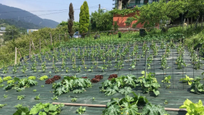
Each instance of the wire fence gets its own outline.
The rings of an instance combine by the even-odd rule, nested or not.
[[[86,55],[84,60],[90,65],[95,64],[92,62],[97,62],[99,66],[103,66],[104,64],[103,60],[98,57],[93,61],[91,55],[93,50],[102,51],[103,55],[100,56],[105,56],[108,51],[112,50],[112,54],[120,50],[121,55],[129,45],[129,50],[127,57],[122,58],[124,67],[119,70],[111,69],[115,67],[113,66],[105,70],[107,72],[115,72],[121,74],[124,72],[133,74],[137,76],[142,76],[141,71],[149,72],[153,72],[160,81],[169,75],[173,78],[171,80],[173,85],[168,88],[185,88],[189,86],[185,84],[178,84],[179,80],[187,75],[194,78],[200,75],[203,71],[203,65],[202,56],[199,52],[204,50],[202,49],[197,49],[196,51],[197,57],[201,66],[199,70],[195,70],[195,64],[192,64],[192,58],[189,53],[189,49],[185,46],[183,46],[185,50],[181,57],[182,57],[184,61],[187,65],[186,67],[182,66],[182,68],[178,70],[176,62],[180,54],[178,51],[176,51],[180,44],[177,42],[174,43],[176,47],[169,50],[169,56],[167,60],[168,69],[162,69],[161,66],[162,57],[166,52],[166,48],[165,50],[161,49],[158,50],[158,55],[153,57],[151,64],[148,59],[154,54],[153,50],[147,51],[144,56],[142,48],[145,43],[150,50],[152,43],[150,42],[139,42],[135,40],[137,38],[125,39],[121,40],[117,43],[114,42],[117,41],[118,37],[117,35],[111,35],[109,40],[109,45],[105,44],[102,42],[98,44],[93,44],[95,43],[94,39],[84,39],[86,46],[76,46],[72,48],[68,47],[57,48],[53,47],[53,52],[58,51],[56,52],[64,51],[67,56],[72,50],[76,51],[81,50],[80,55],[82,55],[85,51],[91,53]],[[34,54],[42,55],[44,51],[45,52],[49,52],[49,50],[44,50],[42,51],[43,45],[47,45],[47,46],[51,45],[56,42],[62,42],[66,41],[71,44],[76,41],[81,39],[69,39],[68,35],[64,34],[59,34],[57,38],[57,36],[52,36],[49,32],[50,36],[50,39],[30,39],[29,46],[26,47],[29,49],[21,48],[16,48],[16,51],[10,54],[0,56],[0,62],[4,61],[6,56],[8,56],[7,58],[13,57],[15,59],[9,64],[14,65],[20,63],[20,59],[22,59],[22,57],[27,58],[29,61],[33,55],[38,56]],[[121,57],[110,57],[105,61],[110,61],[115,66],[121,62]],[[135,46],[138,46],[138,51],[137,56],[143,55],[141,59],[130,55],[133,51]],[[161,41],[162,40],[153,40],[157,47],[161,47],[162,42],[168,44],[169,42],[165,42],[165,40]],[[71,59],[64,59],[68,63],[65,65],[71,67],[73,64]],[[132,70],[128,69],[133,65],[130,66],[134,59],[136,61],[135,68]],[[79,57],[76,64],[74,65],[78,66],[82,66],[82,61]],[[51,67],[53,60],[53,53],[50,54],[51,60],[47,60]],[[166,83],[161,83],[162,87],[166,87]],[[60,62],[55,65],[61,66],[63,62]],[[39,66],[43,63],[39,60]],[[95,70],[99,72],[103,72],[99,69]],[[46,60],[46,56],[43,56],[44,60]],[[78,56],[73,54],[74,58]],[[197,24],[200,25],[202,28],[202,24]],[[109,30],[104,32],[110,32]],[[41,54],[37,53],[41,51]]]

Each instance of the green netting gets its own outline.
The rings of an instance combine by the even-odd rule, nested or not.
[[[161,68],[161,57],[163,54],[164,50],[160,49],[158,51],[158,55],[154,57],[151,65],[151,69],[147,69],[148,72],[154,72],[158,82],[161,84],[160,93],[158,97],[151,96],[150,94],[143,94],[141,90],[132,89],[137,94],[141,94],[142,96],[146,96],[149,101],[154,104],[159,104],[165,107],[174,108],[179,108],[187,98],[196,103],[200,98],[203,102],[204,97],[201,95],[191,93],[187,90],[191,87],[186,84],[179,82],[179,79],[185,77],[185,75],[192,77],[200,76],[203,71],[203,66],[198,70],[193,69],[188,51],[185,49],[184,58],[185,61],[188,66],[181,69],[177,69],[175,62],[178,56],[177,49],[170,49],[170,55],[167,59],[169,69],[163,70]],[[112,62],[112,66],[103,72],[98,68],[94,68],[92,72],[86,72],[81,63],[80,59],[76,59],[76,65],[81,65],[83,69],[79,72],[75,72],[74,70],[70,70],[67,74],[64,69],[62,72],[61,66],[62,60],[58,55],[59,62],[55,62],[56,67],[61,71],[55,74],[52,68],[52,60],[46,62],[47,68],[46,73],[40,72],[34,72],[30,69],[33,63],[31,60],[28,61],[29,65],[28,64],[29,69],[25,74],[21,72],[22,66],[19,66],[17,73],[13,74],[12,71],[13,67],[9,67],[9,73],[5,74],[2,73],[2,68],[0,71],[1,76],[14,76],[22,78],[26,76],[35,76],[39,77],[44,75],[48,75],[50,79],[53,75],[67,76],[71,76],[75,75],[78,77],[86,76],[91,79],[96,75],[103,75],[104,77],[100,82],[93,84],[93,88],[88,88],[87,91],[81,94],[68,93],[57,97],[60,99],[53,102],[62,102],[67,103],[71,102],[71,99],[75,97],[78,99],[76,103],[99,104],[106,104],[114,97],[122,98],[125,96],[120,94],[116,94],[112,96],[105,96],[104,93],[101,93],[99,88],[102,82],[108,79],[109,75],[114,74],[118,74],[118,76],[130,74],[136,75],[138,77],[142,76],[141,71],[145,71],[145,57],[140,58],[142,59],[137,60],[136,67],[134,70],[129,69],[133,59],[137,59],[136,56],[128,58],[127,54],[124,58],[124,66],[121,70],[117,71],[114,67],[116,63],[114,58],[109,58]],[[45,84],[45,81],[38,81],[38,85],[26,89],[20,92],[13,90],[4,91],[3,88],[0,88],[0,103],[8,105],[0,109],[0,114],[5,115],[11,115],[17,110],[13,107],[18,104],[22,104],[27,105],[31,107],[37,103],[42,102],[52,102],[53,93],[51,93],[52,89],[52,85]],[[85,115],[101,115],[104,108],[87,107]],[[66,106],[61,114],[64,115],[74,115],[78,107],[70,106]],[[165,89],[165,84],[160,81],[164,79],[168,74],[172,76],[170,89]],[[84,59],[88,69],[93,66],[90,55]],[[70,58],[67,58],[65,68],[67,67],[72,68],[72,62]],[[174,112],[170,111],[169,114],[174,115],[178,114],[179,115],[186,114],[183,112]],[[21,100],[17,100],[17,95],[26,95],[25,99]],[[36,57],[38,63],[37,70],[41,70],[41,64],[40,60]],[[98,66],[103,66],[103,61],[97,58],[98,62]],[[142,53],[142,43],[139,47],[139,55],[143,54]],[[38,95],[40,93],[40,100],[34,100],[34,97]],[[62,52],[71,51],[70,49],[63,48]],[[8,95],[8,98],[4,99],[3,96],[4,94]],[[168,104],[164,104],[164,100],[168,100]],[[133,43],[130,49],[130,53],[133,49]],[[33,93],[33,89],[37,89],[37,91]],[[154,53],[150,49],[150,54]],[[41,85],[46,85],[42,89]],[[115,46],[115,50],[117,50],[117,46]],[[91,99],[95,96],[95,100]],[[45,56],[42,56],[43,61]],[[89,48],[89,54],[91,51]],[[53,73],[49,73],[50,70]],[[55,81],[60,82],[61,80]],[[121,45],[120,47],[125,47],[123,46]],[[149,56],[149,54],[146,55]],[[6,82],[3,83],[6,84]]]

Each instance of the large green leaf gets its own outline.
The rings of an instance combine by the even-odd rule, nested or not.
[[[163,109],[165,108],[159,105],[154,105],[150,103],[148,104],[143,108],[142,115],[168,115],[168,113]]]

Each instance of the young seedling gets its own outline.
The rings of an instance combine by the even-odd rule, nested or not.
[[[72,102],[76,102],[77,100],[77,98],[72,98],[71,100]]]
[[[50,98],[53,100],[58,100],[58,97],[53,95],[54,96]]]
[[[86,107],[83,108],[81,105],[80,108],[77,109],[76,112],[77,113],[81,115],[82,114],[86,111]]]
[[[38,89],[34,89],[33,92],[36,92],[37,90]]]
[[[0,104],[0,108],[1,108],[7,105],[8,104]]]
[[[8,96],[9,95],[5,95],[4,93],[4,98],[7,98]]]
[[[44,86],[45,85],[41,85],[42,89]]]
[[[18,98],[16,99],[21,100],[25,98],[25,95],[21,95],[16,97]]]
[[[22,107],[24,105],[20,104],[18,104],[14,106],[16,109],[17,107],[17,109]]]
[[[35,100],[40,100],[40,93],[39,95],[35,96]]]

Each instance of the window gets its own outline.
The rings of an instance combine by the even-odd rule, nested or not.
[[[160,0],[153,0],[153,2],[158,2]]]
[[[135,4],[140,4],[140,0],[135,0]]]
[[[147,4],[148,2],[148,0],[144,0],[144,4]]]

